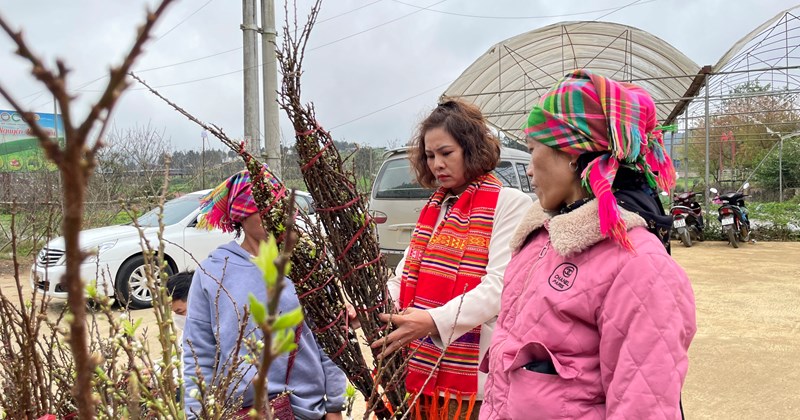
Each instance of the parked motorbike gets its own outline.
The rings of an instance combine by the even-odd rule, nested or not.
[[[750,240],[751,232],[748,214],[744,199],[748,195],[741,192],[733,192],[720,195],[714,187],[709,190],[717,195],[713,201],[721,206],[718,210],[718,219],[721,223],[723,236],[727,238],[729,242],[734,248],[738,248],[740,242],[746,242]],[[746,182],[743,188],[744,190],[750,185]]]
[[[673,226],[674,232],[681,241],[685,247],[691,247],[693,240],[704,241],[704,223],[701,205],[697,202],[696,197],[701,194],[691,191],[673,195],[673,203],[670,209],[670,213],[673,218]]]

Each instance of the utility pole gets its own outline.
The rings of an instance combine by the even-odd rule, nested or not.
[[[205,151],[205,144],[207,137],[207,131],[204,129],[201,133],[202,148],[201,149],[201,189],[205,189]]]
[[[246,150],[255,156],[259,154],[258,136],[259,126],[259,92],[258,69],[257,33],[258,29],[256,21],[256,0],[243,0],[243,22],[240,27],[243,32],[244,99],[244,137]]]
[[[689,140],[688,117],[688,106],[684,114],[684,157],[685,161],[684,170],[684,191],[689,193],[689,179],[688,175],[689,163]],[[708,194],[708,187],[708,185],[703,193],[704,196]]]
[[[275,25],[275,13],[274,0],[261,0],[261,20],[262,62],[264,121],[264,135],[265,159],[273,173],[280,177],[282,176],[281,149],[279,119],[279,112],[277,100],[278,79],[277,60],[275,49],[275,45],[277,33]]]
[[[709,190],[709,176],[710,168],[709,163],[710,155],[709,157],[710,140],[709,95],[709,75],[705,73],[705,176],[704,181],[705,189]],[[710,208],[710,198],[709,194],[705,194],[705,207],[706,209]]]
[[[782,162],[782,158],[783,146],[784,136],[780,136],[779,153],[779,202],[783,203],[783,176],[782,172],[783,167]]]

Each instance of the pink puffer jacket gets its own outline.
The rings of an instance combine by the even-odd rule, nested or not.
[[[636,254],[632,253],[600,235],[596,201],[592,201],[569,213],[552,217],[536,202],[521,224],[511,244],[516,253],[506,270],[500,311],[491,347],[480,368],[489,373],[480,419],[680,419],[679,398],[688,367],[687,350],[696,330],[694,298],[690,282],[684,272],[667,253],[657,238],[645,229],[645,222],[639,215],[622,210]],[[551,362],[557,374],[532,372],[534,362]]]

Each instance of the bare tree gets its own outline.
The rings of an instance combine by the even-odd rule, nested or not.
[[[157,195],[163,181],[163,165],[164,157],[169,154],[170,145],[164,134],[166,129],[156,130],[149,121],[146,125],[138,125],[124,129],[113,127],[104,142],[104,147],[98,151],[96,158],[97,164],[94,181],[90,188],[90,193],[95,200],[111,200],[121,197],[128,198]]]
[[[83,419],[95,418],[95,400],[91,392],[93,371],[100,361],[89,352],[84,289],[80,276],[80,266],[87,254],[80,249],[79,234],[81,230],[87,185],[94,169],[96,156],[103,144],[100,140],[105,132],[112,112],[122,92],[128,87],[127,74],[140,54],[153,28],[172,0],[162,0],[153,11],[147,11],[145,22],[138,29],[136,39],[120,64],[110,69],[108,81],[99,98],[94,103],[81,123],[74,117],[73,102],[75,98],[68,89],[67,77],[69,69],[63,60],[56,60],[55,67],[44,63],[29,46],[21,31],[14,30],[4,18],[0,17],[0,26],[17,46],[17,55],[30,62],[32,75],[52,93],[62,111],[66,142],[63,148],[36,122],[35,114],[21,104],[4,86],[0,85],[0,93],[21,115],[39,141],[48,158],[56,164],[62,175],[62,191],[64,198],[64,214],[62,226],[66,251],[66,273],[63,280],[68,294],[68,306],[73,316],[70,322],[69,342],[75,361],[76,380],[72,392],[77,404],[79,417]],[[90,136],[96,132],[96,140],[91,142]]]

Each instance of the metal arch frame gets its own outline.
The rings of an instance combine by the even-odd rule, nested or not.
[[[665,121],[673,109],[665,100],[685,96],[700,67],[679,51],[658,37],[631,26],[604,22],[586,21],[557,23],[513,37],[494,45],[471,65],[447,88],[442,96],[463,98],[478,105],[492,125],[505,133],[520,139],[520,129],[531,104],[549,88],[542,85],[556,82],[565,73],[561,70],[578,65],[608,76],[616,76],[622,72],[624,80],[635,80],[649,90],[658,104],[658,114],[661,121]]]
[[[706,75],[708,83],[702,88],[704,99],[697,98],[689,103],[683,119],[685,149],[688,160],[688,145],[702,139],[705,144],[705,185],[710,186],[710,161],[719,159],[716,178],[718,183],[727,183],[727,189],[734,189],[753,175],[758,168],[742,168],[731,163],[726,171],[722,169],[728,159],[721,150],[718,157],[710,155],[710,145],[720,141],[719,131],[736,133],[735,142],[763,141],[771,153],[786,139],[796,137],[800,128],[800,120],[777,120],[765,123],[758,120],[765,111],[756,110],[740,112],[723,108],[724,101],[740,97],[763,98],[776,95],[800,95],[800,16],[798,6],[785,10],[760,25],[734,44],[720,59],[711,72]],[[762,86],[769,84],[770,88],[763,92],[747,93],[735,92],[736,87],[748,82],[760,82]],[[795,101],[780,104],[780,108],[768,112],[787,112],[794,115],[800,114],[800,105]],[[709,116],[710,110],[716,110],[715,116],[739,116],[732,125],[729,120],[721,125]],[[779,183],[778,200],[782,202],[784,186],[782,172],[779,171]],[[746,132],[746,127],[763,126],[764,131],[760,134]],[[778,147],[779,165],[782,161],[782,149]],[[688,165],[685,169],[687,176],[689,171]],[[736,134],[738,128],[743,130]],[[730,162],[734,159],[731,153]]]

